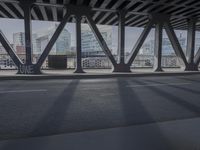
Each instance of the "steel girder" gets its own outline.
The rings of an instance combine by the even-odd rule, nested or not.
[[[194,59],[193,52],[189,53],[190,49],[192,50],[194,43],[187,46],[187,53],[190,59],[187,60],[180,45],[176,36],[173,28],[170,22],[170,18],[171,17],[159,14],[155,18],[155,14],[150,15],[149,22],[143,31],[135,45],[127,61],[124,58],[124,45],[125,31],[124,33],[125,23],[124,23],[126,11],[119,11],[119,40],[119,44],[118,48],[120,56],[119,62],[118,64],[108,47],[100,32],[97,27],[91,15],[92,10],[90,8],[81,6],[74,6],[68,5],[65,7],[67,11],[63,19],[54,34],[45,48],[38,61],[36,64],[32,64],[31,59],[31,32],[30,15],[31,7],[29,4],[29,8],[22,7],[25,13],[28,12],[24,17],[26,37],[26,44],[27,60],[25,64],[22,63],[13,50],[7,41],[5,37],[1,31],[0,38],[1,42],[19,69],[19,73],[28,74],[36,74],[40,73],[40,69],[57,39],[64,28],[70,17],[70,16],[74,16],[76,18],[77,50],[77,65],[76,72],[82,72],[81,59],[81,27],[80,22],[82,17],[85,17],[88,23],[100,45],[104,52],[111,62],[114,68],[113,72],[114,71],[119,72],[130,72],[130,67],[139,51],[141,47],[148,35],[154,24],[156,25],[156,37],[155,46],[156,58],[157,62],[156,71],[159,67],[159,71],[161,71],[161,55],[162,29],[164,24],[165,29],[174,49],[176,54],[183,62],[185,66],[186,70],[197,70],[193,68],[195,68],[200,61],[200,49]],[[188,31],[188,40],[195,42],[194,41],[194,22],[189,22],[190,25]],[[156,18],[160,16],[159,18],[165,18],[162,20]],[[191,67],[191,61],[194,61],[194,65],[193,63]]]

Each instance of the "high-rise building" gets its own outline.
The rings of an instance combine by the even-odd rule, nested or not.
[[[82,27],[81,33],[82,47],[82,52],[83,56],[100,55],[104,55],[104,53],[98,42],[95,37],[92,31],[91,30],[88,25],[83,24],[81,27]],[[100,32],[102,36],[106,42],[107,46],[108,44],[109,49],[112,49],[112,27],[110,26],[98,26]]]
[[[42,52],[45,48],[48,43],[53,35],[58,25],[56,23],[54,26],[49,28],[45,30],[39,31],[33,34],[33,53],[36,54],[41,54]],[[64,55],[68,52],[66,51],[70,51],[71,43],[71,36],[70,32],[66,29],[64,29],[61,33],[54,45],[50,53],[50,54],[55,55]]]
[[[162,55],[174,55],[175,53],[170,41],[169,38],[163,38],[162,45]],[[147,42],[143,44],[143,45],[140,51],[140,54],[145,55],[153,55],[154,53],[154,43],[155,41],[153,40],[151,40]],[[184,54],[186,51],[186,38],[181,36],[181,34],[178,38],[180,45],[182,47]]]
[[[200,46],[200,32],[196,32],[195,46],[195,52],[197,52],[199,50]]]
[[[16,52],[20,51],[20,53],[25,53],[25,36],[24,32],[16,32],[18,33],[14,33],[13,36],[13,47]]]

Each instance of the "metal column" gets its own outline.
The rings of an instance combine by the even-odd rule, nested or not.
[[[163,24],[162,22],[157,24],[156,23],[155,30],[155,36],[154,51],[154,71],[163,71],[162,69],[161,62],[162,58],[161,60],[162,56],[162,42],[163,28]]]
[[[82,68],[82,55],[81,48],[82,50],[81,43],[81,21],[82,17],[78,15],[76,17],[76,69],[74,73],[84,73],[83,69]]]
[[[115,65],[113,71],[114,72],[131,72],[130,67],[130,65],[125,64],[125,19],[126,11],[124,10],[120,10],[118,14],[119,18],[118,33],[118,64]]]
[[[33,1],[31,0],[31,2],[29,1],[23,0],[19,1],[21,2],[21,5],[24,11],[24,21],[25,37],[25,41],[26,57],[26,63],[24,64],[28,65],[31,65],[32,63],[32,29],[31,14],[31,10]]]
[[[118,35],[118,48],[119,62],[120,64],[124,64],[125,57],[124,53],[125,55],[125,11],[120,11],[119,14],[119,20]]]
[[[198,21],[194,18],[190,18],[192,19],[188,19],[188,28],[187,43],[186,56],[188,64],[185,70],[190,71],[197,71],[198,69],[197,65],[194,62],[195,45],[195,37],[196,25],[196,21]]]

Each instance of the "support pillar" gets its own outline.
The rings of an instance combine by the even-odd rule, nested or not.
[[[130,66],[131,65],[125,64],[125,18],[126,12],[125,10],[121,10],[118,15],[119,17],[118,35],[118,63],[115,65],[114,66],[113,72],[131,72],[130,67]]]
[[[163,71],[162,68],[161,64],[162,58],[162,43],[163,27],[163,23],[161,22],[159,23],[157,23],[155,27],[155,37],[154,52],[154,71],[158,72]]]
[[[17,74],[36,74],[40,73],[40,69],[39,71],[35,71],[35,65],[32,64],[32,29],[31,14],[31,10],[33,6],[33,0],[28,1],[26,0],[20,0],[20,4],[24,12],[24,22],[25,38],[25,48],[26,56],[26,60],[24,64],[20,64],[20,66],[18,66],[18,70]]]
[[[118,52],[119,62],[120,64],[124,64],[125,56],[125,18],[126,12],[124,11],[120,11],[119,14],[119,19],[118,34]]]
[[[26,56],[26,60],[25,64],[28,65],[32,65],[32,29],[31,14],[31,10],[33,5],[33,1],[22,0],[20,1],[24,12],[24,21],[25,37],[25,44]]]
[[[194,18],[190,18],[189,20],[188,18],[188,27],[187,42],[186,56],[188,64],[185,69],[187,71],[198,71],[198,64],[197,66],[194,62],[195,44],[195,37],[196,25],[196,21],[198,21]]]
[[[74,73],[84,73],[83,69],[82,68],[82,54],[81,49],[82,51],[81,42],[81,21],[82,17],[78,15],[76,17],[76,69]]]

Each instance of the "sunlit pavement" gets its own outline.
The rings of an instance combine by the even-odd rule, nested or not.
[[[76,133],[56,135],[43,137],[31,138],[16,140],[0,141],[0,150],[22,150],[26,149],[31,150],[77,150],[83,149],[84,150],[130,150],[136,149],[141,150],[200,150],[200,143],[199,141],[200,137],[199,128],[200,122],[200,118],[194,118],[196,119],[191,119],[174,121],[154,124],[135,126],[108,129],[92,131],[88,131]]]
[[[62,75],[74,74],[74,70],[73,69],[59,70],[48,69],[50,70],[45,69],[47,70],[42,70],[43,74],[46,75],[53,75],[57,74]],[[85,69],[83,70],[87,73],[98,74],[108,74],[112,73],[112,69]],[[152,73],[153,71],[153,69],[151,68],[134,68],[136,69],[132,69],[132,73],[148,73],[148,72]],[[17,71],[18,70],[0,70],[0,76],[5,76],[16,75]],[[184,71],[179,68],[173,68],[175,69],[171,68],[172,69],[168,68],[167,69],[163,69],[167,72],[182,72]]]
[[[52,80],[33,80],[35,81],[8,80],[0,82],[0,140],[0,149],[4,150],[11,149],[39,149],[43,150],[48,149],[78,149],[153,149],[179,149],[177,150],[199,149],[199,144],[200,134],[199,130],[200,122],[200,79],[200,75],[190,75],[187,76],[141,77],[119,78],[95,79]]]
[[[31,75],[15,74],[18,72],[15,70],[0,70],[0,80],[5,80],[3,79],[10,80],[22,80],[43,79],[75,79],[94,78],[121,77],[133,77],[152,76],[158,76],[179,75],[198,74],[200,74],[200,72],[198,71],[183,71],[182,69],[178,68],[173,68],[175,69],[170,68],[164,69],[164,72],[154,72],[153,69],[149,68],[136,68],[131,70],[133,71],[130,73],[128,73],[112,72],[112,69],[84,69],[85,73],[74,73],[74,70],[42,70],[42,74],[36,75]]]

